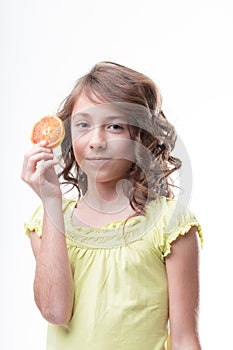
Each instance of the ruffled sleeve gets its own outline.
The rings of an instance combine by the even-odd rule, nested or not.
[[[160,230],[159,234],[160,246],[160,250],[164,259],[171,251],[172,245],[175,240],[180,236],[184,235],[189,232],[190,229],[196,225],[201,245],[203,244],[203,237],[201,227],[197,219],[193,213],[185,206],[177,201],[173,200],[167,200],[167,203],[164,215],[163,216],[163,230]]]
[[[29,219],[24,225],[25,231],[25,233],[29,236],[32,231],[36,232],[39,237],[43,236],[42,235],[42,229],[43,221],[44,209],[42,203],[36,208],[36,209],[32,215]],[[69,222],[72,214],[73,209],[76,203],[76,201],[63,199],[62,202],[62,206],[64,217],[65,222],[65,226],[67,226],[67,222]]]
[[[35,231],[40,238],[42,234],[43,212],[43,208],[42,204],[40,204],[26,223],[24,224],[25,232],[29,237],[30,233],[30,232]]]

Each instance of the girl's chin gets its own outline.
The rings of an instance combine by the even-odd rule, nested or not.
[[[101,182],[107,182],[114,181],[118,182],[120,180],[127,178],[127,175],[132,164],[130,161],[126,160],[122,160],[116,159],[118,160],[98,160],[87,162],[85,159],[85,165],[83,162],[82,167],[83,171],[85,172],[87,176],[90,181]]]

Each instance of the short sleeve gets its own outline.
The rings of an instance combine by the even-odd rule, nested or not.
[[[24,224],[25,232],[29,237],[30,233],[30,232],[35,231],[40,238],[42,236],[42,232],[43,214],[43,208],[42,204],[40,204],[26,223]]]
[[[36,208],[36,209],[32,215],[29,219],[24,225],[25,231],[25,233],[29,236],[32,231],[36,232],[39,237],[43,236],[42,235],[43,218],[44,214],[44,209],[42,203]],[[76,203],[76,201],[72,200],[67,200],[63,199],[62,204],[63,214],[64,212],[65,226],[69,221],[74,207]]]
[[[173,200],[167,200],[167,204],[163,218],[163,230],[161,230],[159,234],[160,236],[160,250],[164,259],[171,251],[172,245],[175,240],[180,236],[184,235],[189,232],[190,229],[196,225],[198,233],[201,245],[202,245],[203,241],[202,229],[196,217],[191,210],[182,204],[177,201]]]

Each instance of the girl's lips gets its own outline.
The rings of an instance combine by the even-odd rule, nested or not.
[[[101,158],[103,157],[99,158],[100,157],[96,158],[86,158],[84,159],[90,163],[95,164],[100,164],[105,163],[111,160],[113,158]]]
[[[84,158],[87,160],[94,161],[109,160],[112,158],[98,157],[93,157],[91,158]]]

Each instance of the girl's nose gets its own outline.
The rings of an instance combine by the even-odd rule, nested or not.
[[[104,130],[102,130],[101,126],[97,126],[99,127],[95,127],[91,133],[90,141],[89,144],[89,148],[92,149],[105,149],[107,145],[107,142],[105,136]]]

